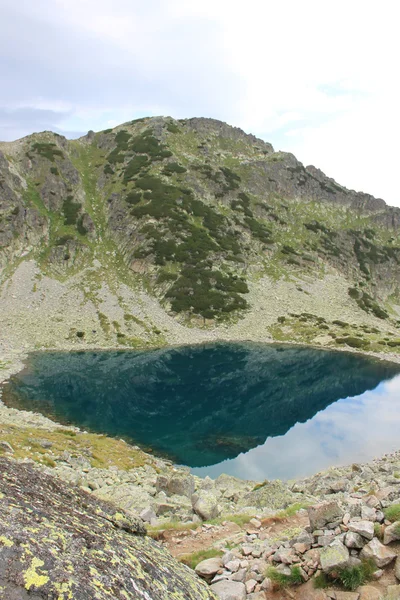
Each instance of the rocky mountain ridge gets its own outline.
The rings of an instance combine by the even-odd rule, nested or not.
[[[0,244],[2,328],[18,346],[141,346],[207,339],[242,339],[246,331],[248,339],[289,340],[333,346],[342,344],[376,352],[396,352],[400,308],[398,283],[400,274],[400,209],[388,207],[383,200],[344,188],[313,166],[305,167],[290,153],[275,152],[271,145],[222,122],[199,118],[177,121],[167,116],[136,120],[103,132],[91,132],[78,140],[68,140],[50,131],[0,145]],[[333,322],[344,315],[344,331],[337,331]],[[35,310],[35,322],[27,317],[26,304]],[[68,310],[64,319],[59,300],[61,295]],[[15,323],[23,320],[25,333]]]

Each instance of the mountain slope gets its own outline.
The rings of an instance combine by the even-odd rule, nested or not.
[[[14,142],[0,144],[0,245],[2,330],[28,346],[99,345],[121,344],[131,346],[221,338],[294,340],[337,346],[338,342],[385,352],[396,350],[399,320],[400,242],[400,209],[388,207],[383,200],[342,187],[314,167],[305,167],[291,154],[274,151],[271,145],[219,121],[198,118],[181,121],[159,117],[141,119],[72,141],[47,131]]]

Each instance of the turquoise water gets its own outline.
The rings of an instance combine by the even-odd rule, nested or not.
[[[32,354],[25,370],[11,379],[4,389],[4,399],[7,404],[44,413],[64,422],[127,439],[192,468],[195,473],[214,476],[224,472],[251,479],[288,478],[311,473],[334,464],[369,459],[376,455],[399,447],[400,405],[400,366],[373,360],[359,355],[280,345],[218,343],[207,345],[149,351],[47,352]]]

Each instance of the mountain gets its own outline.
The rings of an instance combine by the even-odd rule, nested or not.
[[[329,346],[346,345],[379,352],[392,352],[399,348],[398,329],[400,322],[400,210],[370,195],[346,189],[313,166],[304,167],[291,153],[275,152],[271,145],[223,122],[202,118],[175,120],[167,116],[138,119],[98,133],[91,132],[75,141],[47,131],[0,145],[0,343],[6,349],[42,347],[137,346],[219,339],[288,340]]]

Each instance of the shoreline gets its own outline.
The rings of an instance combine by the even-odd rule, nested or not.
[[[72,347],[68,344],[63,348],[58,347],[50,348],[37,348],[30,350],[25,349],[19,354],[14,353],[9,359],[9,364],[4,368],[0,370],[0,422],[11,424],[16,419],[19,425],[23,428],[25,418],[27,428],[33,421],[39,427],[53,430],[63,428],[69,428],[79,432],[87,431],[76,425],[59,421],[56,416],[48,415],[32,410],[15,408],[7,406],[2,400],[4,384],[14,375],[24,370],[27,366],[26,362],[30,354],[44,352],[63,352],[67,353],[76,352],[139,352],[166,351],[191,346],[202,346],[233,343],[242,344],[253,344],[259,346],[283,346],[292,347],[296,346],[307,349],[344,352],[361,355],[373,360],[378,360],[393,364],[400,364],[400,356],[373,353],[350,348],[333,348],[321,347],[305,343],[272,341],[264,342],[249,340],[218,339],[220,340],[203,340],[189,344],[185,342],[167,345],[131,349],[123,346],[111,346],[103,347],[96,345],[83,348]],[[169,460],[166,456],[150,453],[143,447],[143,452],[154,459]],[[373,456],[368,461],[379,460],[389,452]],[[343,468],[349,465],[345,462],[338,465],[331,465],[326,468]],[[89,430],[89,433],[100,434],[112,439],[118,439],[108,434]],[[127,444],[140,446],[135,440],[131,439]],[[176,468],[187,468],[181,465],[176,464]],[[245,481],[245,476],[235,478]],[[316,473],[311,473],[306,477],[312,477]],[[296,481],[300,476],[290,480]],[[396,451],[390,449],[389,454]]]

